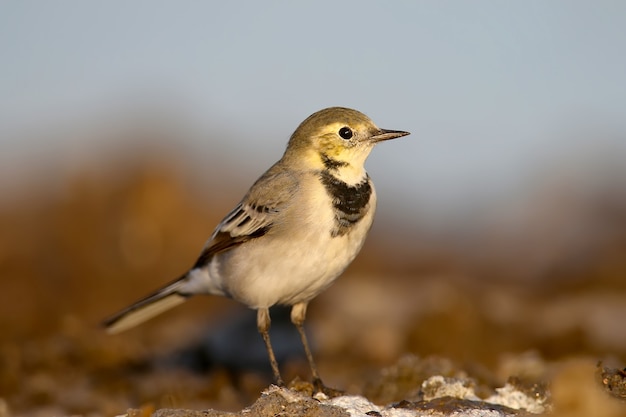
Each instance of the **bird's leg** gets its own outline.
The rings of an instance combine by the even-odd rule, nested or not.
[[[291,312],[291,321],[296,327],[300,335],[301,339],[311,370],[314,388],[316,392],[321,392],[330,397],[336,397],[342,395],[342,391],[331,388],[324,385],[320,377],[310,349],[303,325],[305,320],[307,305],[306,301],[293,305]]]
[[[269,330],[271,322],[268,308],[261,308],[257,310],[257,328],[262,337],[267,349],[271,366],[274,376],[275,381],[278,386],[285,386],[281,376],[276,358],[270,341]]]
[[[323,386],[321,379],[319,376],[316,365],[313,358],[303,326],[306,314],[307,305],[306,301],[293,305],[291,312],[291,321],[296,327],[299,333],[311,371],[314,385],[317,389]]]

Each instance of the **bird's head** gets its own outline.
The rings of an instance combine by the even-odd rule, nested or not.
[[[306,169],[327,169],[341,172],[345,175],[351,173],[355,176],[364,177],[364,163],[374,145],[379,142],[408,135],[410,132],[382,129],[376,126],[371,119],[362,113],[352,109],[340,107],[331,107],[316,112],[303,121],[291,136],[284,158],[287,163]]]

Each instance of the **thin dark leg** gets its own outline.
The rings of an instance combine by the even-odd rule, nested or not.
[[[314,360],[308,342],[303,326],[306,314],[307,303],[301,303],[293,305],[291,312],[291,321],[296,327],[300,335],[303,346],[308,360],[312,375],[313,383],[316,392],[321,392],[330,397],[335,397],[343,394],[343,392],[332,388],[326,387],[323,383],[320,377]]]
[[[301,303],[293,305],[291,312],[291,321],[296,327],[299,333],[311,371],[314,385],[322,385],[317,368],[313,358],[303,326],[306,314],[307,304],[305,303]]]
[[[277,361],[270,341],[269,330],[271,322],[269,313],[269,309],[264,308],[257,311],[257,328],[263,339],[267,349],[271,367],[274,375],[275,383],[279,386],[284,386],[284,383],[280,373]]]
[[[307,338],[304,329],[303,324],[297,323],[299,324],[294,323],[299,333],[311,371],[314,385],[317,385],[321,383],[321,379],[320,379],[314,359],[309,347]]]

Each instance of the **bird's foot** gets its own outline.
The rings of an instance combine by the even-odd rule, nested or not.
[[[312,397],[316,397],[319,393],[323,394],[329,398],[333,398],[341,396],[345,394],[344,391],[329,387],[323,384],[322,380],[318,378],[313,380],[314,392]]]
[[[288,384],[288,389],[298,392],[304,395],[319,399],[320,396],[330,398],[334,398],[343,395],[344,391],[328,387],[324,385],[321,379],[314,379],[313,382],[304,381],[297,377]]]

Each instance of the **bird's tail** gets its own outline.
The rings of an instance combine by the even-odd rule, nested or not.
[[[189,296],[179,292],[181,288],[185,283],[188,275],[185,275],[180,278],[167,285],[105,320],[103,324],[109,334],[113,334],[121,332],[133,327],[186,301]]]

